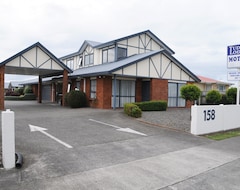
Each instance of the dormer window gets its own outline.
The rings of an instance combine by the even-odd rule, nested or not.
[[[115,60],[115,48],[111,48],[109,49],[103,50],[102,56],[103,54],[102,61],[104,63],[114,62]]]
[[[123,58],[127,57],[127,49],[126,48],[118,47],[117,52],[117,60],[123,59]]]
[[[117,61],[126,57],[127,57],[127,50],[126,48],[118,47],[117,48],[117,58],[115,55],[115,49],[113,46],[112,48],[106,49],[102,51],[102,63],[108,63],[112,62]]]

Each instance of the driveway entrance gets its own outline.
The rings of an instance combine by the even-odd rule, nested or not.
[[[172,152],[197,147],[201,145],[209,144],[210,141],[204,138],[195,137],[189,134],[154,126],[148,125],[133,118],[126,116],[121,109],[117,110],[104,110],[88,108],[72,109],[66,107],[62,107],[57,104],[39,104],[33,101],[6,101],[6,107],[15,112],[16,136],[16,151],[22,154],[24,158],[24,164],[21,170],[12,170],[8,171],[0,170],[0,186],[4,189],[60,189],[95,189],[102,184],[97,184],[97,180],[98,176],[93,177],[94,171],[99,172],[109,168],[118,168],[122,165],[124,168],[131,164],[132,172],[125,175],[130,175],[129,180],[123,179],[121,183],[128,183],[141,175],[139,165],[142,161],[154,158]],[[81,181],[81,186],[79,186],[79,180],[74,180],[76,176],[88,175],[93,176],[85,182]],[[58,186],[59,180],[65,182],[64,178],[74,179],[66,186]],[[29,124],[43,129],[45,133],[38,131],[30,131]],[[138,134],[122,130],[127,128],[143,134]],[[122,173],[118,173],[115,180],[123,178]],[[59,142],[63,142],[71,146],[67,146]],[[137,164],[135,170],[132,164]],[[143,185],[139,180],[139,186]],[[146,177],[150,174],[145,173]],[[136,175],[132,176],[135,171]],[[54,181],[58,181],[55,185]],[[114,174],[110,176],[114,177]]]

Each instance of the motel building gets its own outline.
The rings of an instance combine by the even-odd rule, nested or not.
[[[73,90],[77,89],[85,92],[88,99],[90,107],[109,109],[121,108],[125,103],[155,100],[164,100],[168,102],[168,107],[189,107],[184,100],[180,96],[180,88],[187,83],[191,83],[200,82],[200,79],[175,58],[173,57],[174,51],[149,30],[145,31],[103,43],[91,41],[84,41],[79,50],[69,55],[59,58],[59,62],[63,63],[66,67],[71,69],[74,72],[68,74],[68,90]],[[50,101],[54,102],[59,101],[59,97],[63,99],[64,93],[62,90],[62,75],[42,79],[41,88],[41,96],[42,100]],[[40,96],[38,82],[29,81],[36,95]]]

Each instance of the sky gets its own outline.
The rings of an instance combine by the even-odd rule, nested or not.
[[[93,0],[89,1],[77,0],[7,0],[0,0],[0,62],[5,60],[33,44],[39,42],[43,45],[57,57],[61,57],[78,51],[85,39],[100,42],[106,42],[140,32],[147,30],[151,30],[154,34],[175,52],[174,57],[195,74],[227,82],[227,73],[229,70],[227,67],[227,46],[231,45],[240,44],[239,0],[130,0]],[[18,76],[7,75],[4,81],[24,80],[27,76]]]

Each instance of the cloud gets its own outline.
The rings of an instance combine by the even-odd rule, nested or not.
[[[237,23],[240,2],[237,0],[199,0],[195,1],[187,0],[150,0],[146,1],[132,0],[93,0],[89,1],[69,0],[43,0],[39,1],[25,0],[9,0],[0,2],[0,19],[1,17],[0,36],[0,61],[4,60],[36,42],[39,41],[58,57],[75,52],[79,49],[84,40],[90,40],[104,42],[149,29],[155,34],[172,49],[176,52],[175,57],[193,72],[215,78],[219,75],[225,75],[227,70],[226,65],[226,49],[228,45],[236,44],[240,43],[239,39],[240,27]]]

